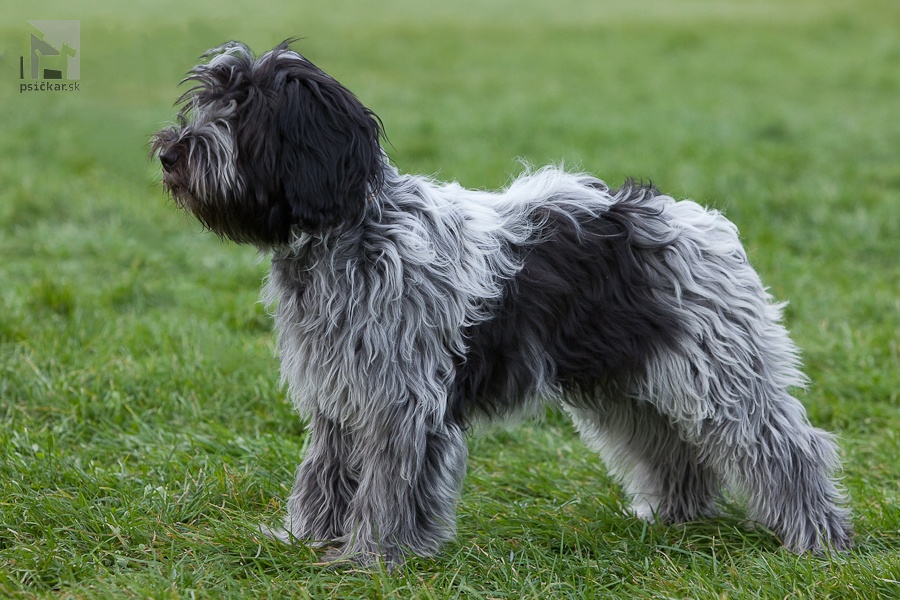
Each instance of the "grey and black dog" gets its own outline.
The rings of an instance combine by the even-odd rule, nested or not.
[[[408,555],[432,555],[454,534],[456,505],[466,466],[465,428],[473,422],[529,413],[549,402],[562,407],[628,493],[637,516],[672,523],[713,515],[726,488],[747,504],[749,517],[771,529],[793,552],[840,550],[851,546],[849,516],[833,474],[839,463],[832,437],[809,424],[803,406],[789,391],[806,384],[796,349],[781,321],[782,306],[773,301],[748,261],[734,225],[717,212],[630,182],[616,191],[594,177],[549,167],[526,172],[496,194],[397,172],[383,153],[381,120],[346,89],[285,43],[257,58],[244,44],[230,43],[211,51],[185,78],[194,85],[182,97],[178,124],[156,133],[152,147],[163,166],[163,183],[177,203],[222,237],[272,251],[274,262],[263,293],[274,313],[283,378],[297,410],[309,419],[310,447],[297,473],[283,530],[265,530],[278,539],[333,546],[328,558],[397,565]]]

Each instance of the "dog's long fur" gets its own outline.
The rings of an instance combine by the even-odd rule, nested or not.
[[[717,212],[633,183],[615,191],[596,178],[549,167],[525,173],[500,193],[481,192],[397,172],[380,149],[381,122],[347,90],[285,44],[257,58],[244,45],[232,43],[212,51],[191,73],[179,124],[158,132],[152,146],[164,166],[164,183],[177,202],[219,235],[272,251],[274,263],[263,294],[274,313],[284,380],[297,410],[309,419],[310,448],[297,473],[284,530],[269,533],[277,538],[335,545],[330,556],[368,563],[380,557],[394,565],[408,554],[431,555],[454,534],[455,508],[466,466],[465,428],[471,422],[531,412],[548,401],[560,405],[629,493],[636,515],[678,523],[714,514],[723,489],[730,488],[746,501],[750,517],[768,527],[797,553],[850,546],[849,518],[832,474],[839,464],[832,438],[809,424],[803,407],[788,390],[805,385],[796,348],[781,323],[781,313],[749,264],[734,225]]]

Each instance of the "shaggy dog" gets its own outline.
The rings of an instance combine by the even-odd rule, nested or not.
[[[531,412],[548,402],[560,406],[629,494],[635,515],[674,524],[712,515],[725,487],[746,502],[749,517],[771,529],[795,553],[850,546],[849,518],[832,473],[839,466],[832,438],[809,424],[803,406],[789,391],[805,384],[796,349],[781,321],[781,305],[773,302],[747,258],[734,225],[717,212],[634,183],[614,191],[598,178],[548,167],[523,174],[500,193],[475,191],[396,171],[381,148],[382,122],[352,94],[285,43],[257,58],[244,44],[230,43],[212,51],[189,73],[178,124],[157,132],[152,146],[163,167],[163,183],[177,203],[222,237],[270,251],[274,258],[263,296],[274,312],[283,377],[297,410],[309,420],[310,448],[297,472],[283,530],[266,530],[274,538],[333,546],[328,558],[397,565],[409,554],[432,556],[454,534],[456,505],[466,466],[465,428],[472,422]]]

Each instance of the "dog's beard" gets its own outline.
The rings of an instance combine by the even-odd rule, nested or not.
[[[241,179],[235,166],[236,159],[235,144],[228,127],[212,123],[207,123],[199,126],[182,124],[180,128],[174,127],[162,130],[156,134],[152,143],[152,154],[158,156],[171,151],[177,159],[162,169],[162,185],[178,207],[193,215],[204,226],[218,235],[240,242],[253,243],[257,241],[247,229],[262,218],[259,203],[243,197]]]

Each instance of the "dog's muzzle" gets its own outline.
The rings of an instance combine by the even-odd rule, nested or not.
[[[180,157],[180,153],[174,148],[168,148],[159,153],[159,159],[163,168],[166,172],[170,172],[176,165]]]

